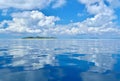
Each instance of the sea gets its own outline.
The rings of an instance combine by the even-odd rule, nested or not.
[[[118,39],[52,39],[54,40],[50,39],[44,40],[46,39],[41,40],[29,39],[0,39],[0,81],[120,81],[120,40]]]

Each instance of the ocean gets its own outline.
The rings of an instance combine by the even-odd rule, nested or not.
[[[0,42],[0,81],[120,81],[120,40],[110,39],[66,39],[62,40],[64,39],[42,40],[37,40],[31,39],[33,40],[21,39],[1,39]]]

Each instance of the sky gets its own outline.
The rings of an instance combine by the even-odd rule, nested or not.
[[[4,39],[5,38],[18,38],[30,36],[45,36],[63,38],[120,38],[120,0],[0,0],[0,38]]]

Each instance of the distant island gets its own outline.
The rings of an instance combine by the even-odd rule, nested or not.
[[[42,37],[36,36],[38,37],[24,37],[21,39],[56,39],[56,37]]]

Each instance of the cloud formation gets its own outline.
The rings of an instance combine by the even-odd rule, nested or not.
[[[120,7],[120,0],[106,0],[107,3],[108,1],[109,6],[112,8],[116,8]]]
[[[12,20],[5,20],[2,22],[0,24],[1,29],[5,31],[15,32],[22,33],[26,32],[27,33],[40,33],[43,31],[41,30],[47,27],[50,27],[55,25],[55,21],[61,20],[57,17],[53,16],[45,16],[42,12],[36,11],[23,11],[25,12],[20,12],[14,13],[10,16],[12,16]],[[7,25],[7,26],[5,29],[4,26]]]
[[[66,0],[56,0],[54,6],[53,4],[52,8],[58,8],[62,6],[66,3]]]
[[[14,8],[24,10],[29,10],[36,9],[40,9],[40,10],[50,5],[51,4],[52,4],[54,8],[60,7],[64,5],[63,4],[67,1],[63,0],[1,0],[0,3],[0,9]],[[56,3],[53,3],[54,2]]]
[[[88,0],[90,1],[86,0],[78,0],[83,4],[85,4],[85,6],[88,12],[91,14],[105,13],[110,13],[108,14],[113,13],[113,10],[107,6],[104,2],[104,0]]]
[[[19,12],[11,14],[12,18],[12,20],[4,20],[4,21],[0,23],[0,32],[2,33],[6,32],[9,33],[7,32],[14,33],[23,33],[34,34],[47,35],[60,36],[64,35],[73,36],[84,34],[96,34],[113,33],[119,33],[120,31],[117,27],[116,29],[115,26],[116,26],[114,22],[112,22],[112,19],[116,18],[113,16],[115,15],[111,16],[110,16],[107,14],[102,13],[100,14],[95,15],[93,18],[88,18],[85,20],[81,22],[72,23],[65,25],[54,24],[57,23],[55,22],[60,20],[60,18],[59,17],[51,16],[45,16],[42,12],[38,11],[22,11],[24,12]],[[104,18],[104,22],[103,20]],[[6,26],[8,27],[5,27]]]
[[[4,20],[1,22],[0,23],[0,33],[6,32],[15,33],[25,33],[34,34],[59,36],[63,35],[74,36],[86,34],[86,35],[90,34],[94,34],[103,35],[107,33],[109,34],[113,33],[116,34],[120,34],[120,29],[119,29],[114,21],[117,17],[115,14],[114,8],[116,8],[112,6],[119,0],[115,0],[114,4],[113,2],[112,4],[113,0],[90,0],[92,1],[86,0],[79,0],[80,3],[84,4],[86,9],[89,14],[94,15],[91,17],[87,18],[84,20],[80,22],[72,22],[68,24],[64,25],[60,24],[56,24],[56,22],[60,20],[60,18],[55,16],[47,16],[40,11],[36,10],[27,11],[17,12],[11,14],[12,20]],[[47,5],[44,4],[44,6],[46,6],[50,4],[52,5],[52,8],[57,8],[63,6],[66,2],[66,0],[61,0],[53,1],[55,0],[50,0],[46,3]],[[40,6],[40,3],[37,7],[37,5],[29,7],[27,6],[28,7],[23,6],[27,4],[24,3],[22,7],[24,7],[24,9],[34,9],[38,8],[40,7],[41,9],[44,7]],[[7,9],[14,6],[5,6]],[[22,1],[17,1],[14,3],[22,3]],[[30,4],[29,5],[29,6],[33,4],[31,1],[33,0],[31,0],[27,1],[32,3]],[[14,8],[22,9],[21,7],[17,7],[14,5],[15,6]],[[34,4],[39,2],[39,0],[38,1],[35,1]],[[41,1],[41,5],[43,5],[42,2],[44,0],[40,0]],[[3,5],[0,5],[0,7],[1,8],[3,8],[4,6],[2,7],[1,6]],[[0,3],[4,2],[5,1],[1,1]],[[4,5],[7,4],[9,3],[4,3]],[[118,7],[120,6],[115,6]],[[109,4],[106,4],[107,3]]]

